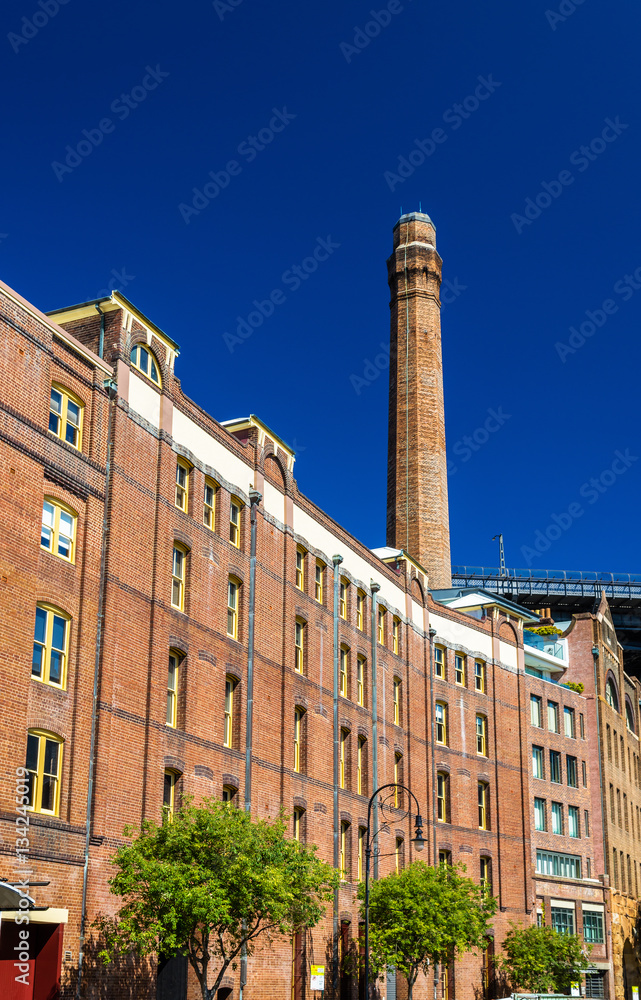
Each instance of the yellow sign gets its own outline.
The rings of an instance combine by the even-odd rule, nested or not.
[[[319,965],[311,965],[310,986],[310,990],[324,991],[325,987],[325,966]]]

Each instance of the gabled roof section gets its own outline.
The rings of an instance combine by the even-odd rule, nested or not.
[[[282,451],[286,454],[288,471],[293,471],[295,460],[295,451],[288,445],[262,421],[256,416],[251,413],[248,417],[244,417],[225,420],[220,422],[223,427],[231,434],[236,434],[244,430],[249,430],[252,428],[256,428],[258,432],[258,443],[262,448],[266,437],[279,446]]]
[[[538,623],[539,619],[538,615],[534,615],[525,608],[489,591],[478,588],[454,588],[446,590],[431,591],[431,596],[436,602],[452,608],[466,612],[481,608],[496,607],[504,611],[512,617],[528,623]]]
[[[96,306],[100,306],[102,312],[111,312],[120,309],[128,313],[151,334],[156,336],[177,356],[180,350],[179,345],[172,339],[119,291],[113,291],[110,297],[101,298],[47,312],[47,316],[61,324],[96,315]]]

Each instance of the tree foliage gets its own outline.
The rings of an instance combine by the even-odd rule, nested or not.
[[[318,923],[337,883],[337,873],[315,855],[316,849],[285,838],[286,825],[282,814],[275,822],[252,821],[250,815],[227,804],[207,799],[198,806],[188,802],[162,825],[146,822],[131,843],[120,848],[111,860],[117,871],[109,883],[111,892],[124,900],[115,921],[99,921],[107,942],[101,956],[106,963],[119,953],[135,950],[139,955],[186,953],[200,983],[203,1000],[212,1000],[228,968],[235,962],[245,944],[250,955],[258,937],[265,932],[289,935]]]
[[[496,910],[496,901],[489,892],[464,875],[465,865],[440,865],[434,868],[417,860],[403,870],[370,884],[370,961],[375,974],[382,975],[391,964],[407,978],[409,1000],[419,972],[427,974],[429,966],[451,962],[457,953],[487,947],[490,921]],[[362,883],[359,889],[359,899],[364,900],[364,887]],[[364,902],[361,907],[361,917],[364,918]]]
[[[568,992],[572,982],[581,981],[581,972],[589,966],[590,945],[584,947],[579,937],[573,934],[559,934],[550,926],[531,926],[524,928],[513,924],[503,943],[503,955],[497,956],[497,965],[506,975],[513,989],[537,993],[546,992]]]

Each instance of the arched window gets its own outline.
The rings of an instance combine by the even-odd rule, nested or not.
[[[619,699],[616,684],[612,676],[608,676],[606,680],[605,692],[606,702],[617,712],[619,712]]]
[[[174,543],[172,561],[172,579],[171,602],[172,606],[180,611],[184,611],[185,607],[185,595],[186,575],[187,549],[182,545],[178,543]]]
[[[168,663],[167,697],[166,716],[166,725],[172,728],[176,728],[178,724],[178,706],[179,686],[182,655],[178,650],[170,649]]]
[[[435,707],[435,735],[436,743],[447,745],[448,736],[447,729],[447,705],[442,702],[436,702]]]
[[[26,768],[28,775],[28,808],[35,812],[59,815],[60,783],[63,739],[55,734],[40,730],[28,730]]]
[[[632,733],[636,732],[633,709],[631,703],[626,696],[625,706],[626,714],[626,726]]]
[[[73,509],[52,497],[46,496],[43,505],[41,533],[41,547],[67,561],[74,562],[74,548],[77,514]]]
[[[79,450],[82,442],[82,421],[84,405],[80,399],[62,386],[54,383],[51,388],[49,421],[48,426],[49,431],[66,443]]]
[[[145,345],[137,344],[131,349],[130,359],[132,366],[160,387],[161,382],[158,365],[153,355]]]
[[[66,688],[66,671],[69,641],[70,617],[53,606],[42,604],[36,607],[32,664],[32,677],[44,683],[62,688]]]

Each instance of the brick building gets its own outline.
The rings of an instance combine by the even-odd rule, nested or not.
[[[0,830],[4,878],[10,882],[25,870],[16,859],[16,786],[27,789],[29,828],[27,860],[38,910],[33,912],[29,995],[14,986],[13,955],[20,915],[0,898],[0,978],[8,996],[46,997],[62,967],[63,996],[75,996],[82,957],[82,996],[195,997],[195,984],[179,961],[102,970],[89,926],[98,914],[114,913],[118,903],[108,892],[109,863],[127,825],[159,817],[185,794],[234,800],[258,817],[274,817],[283,805],[291,818],[291,835],[318,845],[320,854],[346,873],[335,905],[306,939],[265,946],[249,961],[244,998],[308,997],[310,963],[328,965],[328,997],[357,999],[363,986],[339,968],[339,951],[359,945],[358,890],[368,798],[376,787],[397,780],[410,785],[426,816],[427,861],[464,861],[472,878],[488,880],[499,903],[492,946],[484,956],[469,955],[444,972],[439,991],[449,999],[493,994],[492,960],[511,922],[544,919],[594,935],[601,962],[610,963],[607,880],[597,846],[598,781],[588,699],[557,682],[578,672],[586,654],[577,644],[582,621],[561,641],[561,658],[533,633],[538,617],[486,591],[433,590],[423,560],[443,589],[449,587],[449,535],[441,424],[412,467],[410,493],[403,464],[416,448],[398,444],[428,406],[442,417],[438,299],[440,267],[431,220],[415,213],[396,224],[392,275],[398,294],[392,305],[392,357],[413,357],[412,398],[398,399],[391,494],[396,512],[388,522],[388,546],[371,552],[297,490],[292,451],[256,417],[220,423],[183,394],[175,369],[179,346],[121,294],[44,315],[0,284],[3,543],[0,555],[0,664],[5,681]],[[413,860],[412,817],[390,801],[378,837],[381,874]],[[239,973],[232,974],[219,996],[239,997]],[[432,366],[438,369],[427,399],[418,392]],[[433,996],[432,984],[420,981],[414,996]],[[551,727],[549,701],[557,701],[558,729]],[[395,977],[389,976],[381,995],[395,997]],[[542,752],[543,773],[533,772],[535,747]],[[560,755],[560,783],[552,774],[552,753]],[[249,571],[254,523],[256,579]],[[616,848],[630,854],[618,830]],[[28,781],[16,785],[26,761]]]

